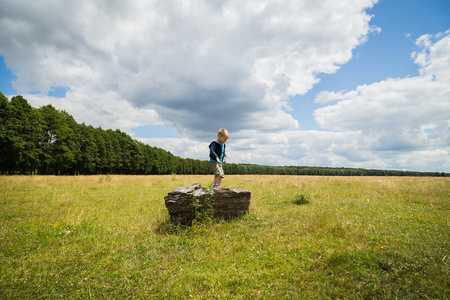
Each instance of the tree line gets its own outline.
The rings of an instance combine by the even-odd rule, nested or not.
[[[184,159],[174,155],[166,150],[148,145],[134,139],[127,134],[118,130],[96,128],[84,123],[78,124],[70,114],[63,110],[57,110],[51,105],[34,108],[20,95],[14,97],[10,100],[0,92],[0,174],[78,175],[111,174],[157,175],[170,174],[211,174],[208,160]],[[357,176],[450,176],[446,173],[416,172],[410,172],[386,170],[373,170],[346,168],[303,167],[295,166],[267,166],[248,164],[224,164],[226,174],[302,175]],[[208,157],[206,148],[204,157]]]

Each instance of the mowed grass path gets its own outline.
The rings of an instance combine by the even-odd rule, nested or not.
[[[450,178],[259,176],[226,176],[223,186],[248,189],[253,193],[249,215],[232,220],[212,222],[185,228],[170,226],[163,198],[175,187],[198,183],[205,187],[210,185],[212,176],[86,176],[68,177],[34,176],[0,176],[0,299],[85,299],[89,298],[124,299],[324,299],[347,298],[353,299],[416,298],[450,299],[449,269],[450,259]],[[296,195],[310,196],[310,204],[299,205],[295,203]]]

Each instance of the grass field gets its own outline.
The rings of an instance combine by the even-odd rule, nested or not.
[[[244,188],[253,192],[249,214],[234,220],[207,222],[189,228],[171,226],[163,199],[174,187],[197,183],[205,187],[210,185],[212,176],[170,176],[89,176],[67,177],[22,176],[0,176],[0,299],[84,299],[91,298],[124,299],[128,298],[147,299],[325,299],[345,298],[354,299],[450,299],[450,178],[378,177],[241,176],[226,176],[224,185],[231,188]],[[310,203],[299,205],[296,201],[301,196],[308,199]]]

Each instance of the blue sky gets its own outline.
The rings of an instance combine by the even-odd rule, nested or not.
[[[206,147],[219,128],[226,127],[231,134],[228,144],[230,162],[276,165],[301,165],[450,172],[450,102],[449,79],[450,1],[446,0],[357,0],[318,2],[313,0],[283,1],[183,1],[156,1],[152,3],[136,0],[126,2],[66,1],[53,6],[51,1],[36,2],[4,0],[0,7],[0,76],[0,91],[9,97],[20,93],[34,106],[51,104],[72,114],[78,122],[122,130],[139,140],[171,151],[176,155],[198,159],[207,159]]]

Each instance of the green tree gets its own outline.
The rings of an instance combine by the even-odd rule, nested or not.
[[[74,138],[75,134],[69,120],[67,113],[57,111],[51,104],[40,108],[43,131],[40,162],[40,172],[43,174],[70,174],[76,164],[76,138]]]
[[[82,155],[79,142],[80,142],[80,127],[75,120],[70,114],[63,110],[64,111],[59,111],[64,120],[63,124],[63,128],[67,131],[64,138],[64,143],[68,148],[70,154],[74,159],[63,164],[62,171],[65,174],[69,174],[74,175],[78,173],[77,166],[82,157]]]
[[[18,159],[15,154],[14,147],[15,142],[14,139],[15,133],[11,125],[11,111],[8,98],[0,92],[0,154],[0,173],[5,174],[12,174],[15,169],[16,163]]]
[[[98,158],[98,150],[96,141],[95,136],[95,129],[90,125],[88,126],[82,123],[79,128],[80,133],[79,136],[79,149],[81,153],[80,158],[77,162],[77,168],[81,174],[91,175],[96,173],[96,165]]]
[[[30,106],[27,101],[21,96],[14,96],[9,104],[10,110],[9,120],[10,128],[14,133],[10,138],[12,142],[12,160],[15,161],[15,169],[22,174],[30,173],[34,172],[34,170],[38,161],[37,137],[38,121],[38,115],[35,109]]]

